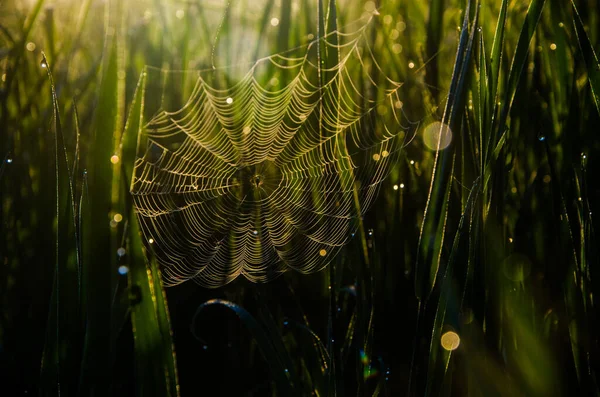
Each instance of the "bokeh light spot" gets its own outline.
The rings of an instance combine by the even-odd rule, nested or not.
[[[460,343],[460,338],[458,334],[452,331],[448,331],[441,336],[441,344],[444,349],[450,351],[456,350],[459,347]]]
[[[426,146],[430,149],[435,151],[439,149],[440,150],[447,148],[450,144],[452,140],[452,132],[450,128],[445,124],[438,122],[434,122],[429,125],[424,129],[423,134],[423,141]]]

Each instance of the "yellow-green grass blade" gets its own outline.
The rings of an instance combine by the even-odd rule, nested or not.
[[[516,93],[523,69],[527,60],[530,44],[539,22],[544,6],[546,0],[532,0],[528,8],[525,20],[522,26],[514,56],[513,56],[506,86],[505,91],[501,97],[501,109],[500,116],[496,125],[498,130],[496,134],[501,133],[504,128],[515,98]]]
[[[126,193],[121,206],[128,217],[129,224],[126,253],[128,251],[128,290],[131,297],[131,316],[134,344],[134,350],[136,373],[136,394],[140,396],[152,395],[159,396],[179,396],[178,374],[169,313],[159,267],[155,260],[146,258],[138,221],[134,210],[131,196]],[[121,143],[122,171],[126,186],[130,186],[133,176],[133,166],[136,158],[143,121],[145,87],[147,76],[145,70],[140,77],[133,97]]]
[[[592,96],[598,112],[600,115],[600,62],[594,49],[586,32],[580,15],[573,1],[572,4],[574,15],[573,22],[580,49],[586,65]]]
[[[56,194],[55,198],[56,252],[52,291],[46,328],[46,338],[41,365],[41,385],[40,390],[43,395],[75,394],[77,389],[77,374],[80,370],[79,366],[82,346],[82,335],[81,320],[82,310],[80,296],[79,275],[80,263],[76,213],[73,183],[67,156],[58,100],[50,66],[44,54],[42,54],[46,67],[51,90],[52,102],[52,120],[51,129],[54,136],[54,143]]]

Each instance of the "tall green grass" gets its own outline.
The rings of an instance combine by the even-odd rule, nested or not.
[[[226,1],[57,2],[10,0],[0,4],[0,96],[0,298],[0,367],[8,395],[38,392],[42,395],[199,395],[262,395],[377,396],[598,395],[598,314],[595,300],[600,290],[598,243],[593,224],[600,196],[597,180],[600,118],[599,5],[589,1],[453,0],[367,2],[359,1]],[[241,279],[218,290],[205,290],[190,283],[164,290],[159,265],[144,247],[129,192],[140,127],[149,98],[184,104],[194,82],[194,72],[178,73],[163,91],[164,70],[200,69],[250,63],[261,57],[297,47],[338,28],[342,30],[373,9],[378,15],[370,29],[374,53],[387,75],[402,82],[402,110],[414,123],[407,135],[407,144],[352,241],[325,271],[307,276],[290,273],[267,285],[251,285]],[[421,137],[426,125],[438,120],[450,126],[454,139],[446,150],[428,150]],[[441,337],[450,330],[460,336],[460,346],[452,352],[442,348]],[[339,55],[322,45],[320,56],[326,67],[337,64]]]

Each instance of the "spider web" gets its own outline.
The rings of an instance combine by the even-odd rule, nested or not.
[[[175,89],[165,85],[161,103],[144,124],[139,141],[143,148],[136,159],[131,187],[135,207],[146,242],[162,266],[166,285],[175,285],[191,279],[206,287],[219,287],[242,275],[252,282],[265,282],[290,269],[303,273],[316,272],[325,267],[354,234],[360,219],[375,198],[379,187],[404,143],[406,129],[398,91],[402,84],[385,77],[369,45],[366,25],[351,33],[333,32],[302,47],[303,55],[277,54],[257,61],[240,80],[232,82],[226,69],[197,72],[197,80],[187,102],[173,110],[168,110],[164,93]],[[319,58],[324,49],[339,60],[334,67],[325,68]],[[171,72],[160,70],[163,76]]]

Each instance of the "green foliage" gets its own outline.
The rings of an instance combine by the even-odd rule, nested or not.
[[[600,292],[598,242],[593,225],[600,197],[596,175],[599,170],[600,76],[600,9],[594,1],[494,0],[368,1],[245,0],[226,2],[164,0],[57,2],[3,1],[0,19],[0,267],[0,363],[7,390],[45,395],[196,395],[219,389],[218,395],[316,395],[321,396],[462,395],[599,395],[599,317],[595,300]],[[301,54],[302,46],[337,30],[354,30],[365,18],[377,14],[367,29],[375,59],[387,76],[403,83],[393,106],[410,120],[403,151],[384,182],[370,212],[357,222],[356,236],[324,271],[310,275],[289,273],[264,286],[240,280],[210,292],[190,284],[163,289],[160,266],[141,233],[129,193],[135,159],[145,147],[138,134],[150,115],[163,101],[176,108],[187,101],[196,80],[195,69],[225,68],[230,71],[223,85],[233,85],[255,60],[275,53]],[[318,51],[322,85],[329,84],[340,59],[339,48],[319,42]],[[450,127],[453,142],[445,149],[429,148],[422,139],[427,126],[436,121]],[[460,336],[459,348],[449,352],[440,341],[450,330]],[[356,87],[367,87],[357,72]],[[280,83],[291,77],[281,72]]]

